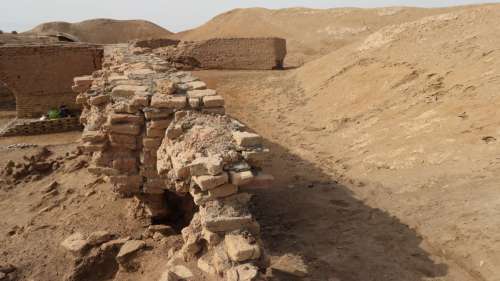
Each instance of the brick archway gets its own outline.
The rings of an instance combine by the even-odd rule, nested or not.
[[[16,102],[17,118],[29,118],[38,117],[51,109],[64,105],[73,110],[80,110],[79,106],[75,102],[76,96],[71,89],[73,77],[89,74],[96,70],[100,69],[102,65],[103,49],[95,45],[75,44],[56,44],[52,45],[14,45],[0,46],[0,78],[15,95]]]
[[[16,106],[16,98],[14,93],[13,92],[4,82],[0,81],[0,110],[15,110]]]

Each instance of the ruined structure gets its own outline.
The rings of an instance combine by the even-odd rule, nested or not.
[[[186,69],[221,69],[244,70],[262,70],[281,69],[286,55],[286,40],[279,38],[219,38],[202,41],[178,41],[166,39],[162,40],[148,40],[135,42],[134,46],[137,53],[148,51],[152,49],[164,59],[176,67]]]
[[[17,116],[21,118],[37,117],[51,109],[64,105],[73,110],[81,109],[75,102],[76,95],[71,90],[73,77],[89,73],[101,68],[103,52],[102,48],[93,45],[75,44],[51,44],[49,45],[10,45],[0,46],[0,79],[14,95],[16,100]]]
[[[75,77],[73,89],[78,93],[77,101],[84,109],[80,119],[85,126],[80,149],[92,157],[90,172],[100,175],[106,175],[113,184],[116,192],[126,196],[134,196],[142,202],[153,223],[167,223],[182,231],[184,244],[181,250],[171,258],[169,264],[174,266],[178,260],[188,260],[197,259],[198,268],[212,279],[234,281],[255,280],[266,267],[266,260],[259,237],[260,228],[249,210],[250,195],[244,192],[247,187],[271,181],[272,177],[263,174],[259,166],[267,151],[262,145],[262,138],[258,135],[247,131],[244,125],[225,115],[224,99],[188,72],[176,71],[169,63],[152,53],[133,54],[129,48],[116,48],[106,59],[103,69],[89,76]],[[169,278],[175,272],[167,270],[162,280],[178,280]]]

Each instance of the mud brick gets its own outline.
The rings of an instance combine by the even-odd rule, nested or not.
[[[210,175],[193,177],[194,182],[199,186],[202,191],[206,191],[217,187],[227,183],[228,181],[228,176],[226,172],[222,173],[222,174],[214,176]]]
[[[207,108],[222,107],[223,107],[225,103],[223,97],[218,95],[213,95],[215,96],[207,96],[203,97],[203,106]]]

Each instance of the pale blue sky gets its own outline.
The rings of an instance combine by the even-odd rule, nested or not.
[[[309,0],[183,0],[1,0],[0,7],[0,29],[6,31],[16,30],[24,31],[33,27],[39,23],[49,21],[65,21],[74,22],[92,18],[139,19],[144,19],[152,21],[172,31],[179,31],[195,27],[207,21],[214,16],[220,13],[234,8],[255,7],[277,8],[294,7],[328,8],[345,7],[417,6],[422,7],[430,7],[485,3],[485,1],[475,0],[431,0],[389,0],[379,1],[359,0],[355,1]]]

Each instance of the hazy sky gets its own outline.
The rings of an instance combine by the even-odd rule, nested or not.
[[[65,21],[74,22],[94,18],[137,19],[144,19],[152,21],[172,31],[179,31],[195,27],[207,21],[214,16],[220,13],[234,8],[253,7],[279,8],[290,7],[330,8],[341,7],[419,6],[424,7],[431,7],[482,3],[486,1],[474,0],[387,0],[382,1],[368,0],[349,1],[315,0],[0,0],[0,29],[6,31],[16,30],[23,31],[29,29],[42,22],[51,21]]]

